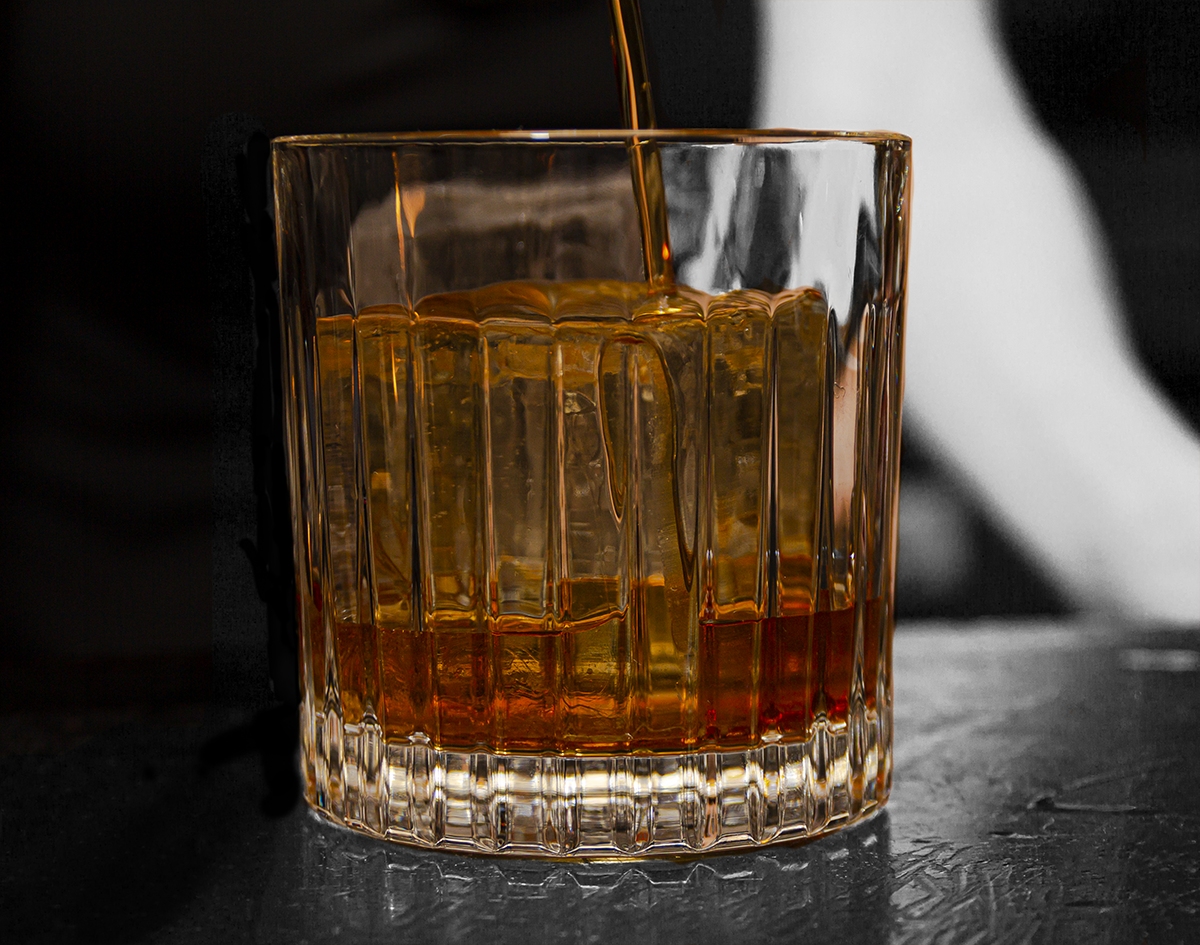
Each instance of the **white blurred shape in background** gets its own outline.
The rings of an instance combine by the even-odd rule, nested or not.
[[[1200,442],[1149,379],[1128,342],[1117,288],[1095,215],[1074,170],[1037,122],[1007,62],[989,4],[972,0],[766,0],[762,7],[765,67],[756,126],[898,131],[913,137],[914,178],[906,354],[905,429],[930,447],[1079,608],[1135,620],[1200,624]]]

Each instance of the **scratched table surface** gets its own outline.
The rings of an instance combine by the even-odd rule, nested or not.
[[[201,942],[609,942],[670,943],[758,941],[863,943],[1200,942],[1200,752],[1200,632],[1137,632],[1087,623],[986,623],[905,626],[897,634],[895,784],[887,810],[861,826],[810,843],[693,860],[578,865],[427,853],[361,838],[317,820],[303,805],[271,814],[263,761],[255,751],[233,754],[201,774],[200,747],[248,728],[229,709],[180,708],[66,719],[9,717],[0,774],[0,942]]]

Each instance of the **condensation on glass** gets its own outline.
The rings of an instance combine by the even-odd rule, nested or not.
[[[891,783],[891,646],[910,145],[902,136],[639,132],[659,144],[677,283],[651,290],[645,278],[626,136],[585,134],[283,139],[274,143],[289,459],[301,640],[303,770],[308,802],[333,820],[384,838],[461,851],[567,856],[680,854],[808,837],[861,819],[884,803]]]

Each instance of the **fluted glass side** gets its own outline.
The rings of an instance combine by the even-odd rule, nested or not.
[[[659,136],[678,286],[646,288],[624,138],[441,140],[282,141],[275,144],[286,391],[302,661],[303,762],[308,801],[333,819],[382,837],[451,849],[541,855],[652,855],[751,845],[812,835],[865,816],[885,801],[891,780],[891,637],[908,187],[908,141],[893,136]]]

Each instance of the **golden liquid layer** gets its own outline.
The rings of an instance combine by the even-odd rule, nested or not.
[[[585,626],[547,629],[544,623],[518,617],[489,623],[485,629],[395,629],[340,623],[334,629],[344,716],[356,720],[372,709],[388,742],[418,737],[440,750],[601,755],[630,752],[679,753],[695,750],[725,751],[754,748],[773,741],[797,741],[806,738],[816,717],[836,726],[847,722],[856,691],[862,708],[874,711],[884,629],[879,601],[867,602],[858,628],[853,607],[808,615],[720,624],[701,622],[693,629],[675,633],[666,625],[663,588],[636,589],[630,610]],[[382,697],[375,707],[364,705],[363,694],[377,689]]]
[[[667,292],[619,282],[515,283],[424,299],[415,309],[383,305],[316,322],[326,558],[314,557],[307,589],[308,663],[316,693],[337,701],[345,724],[378,721],[387,741],[426,737],[435,749],[592,754],[738,749],[805,738],[815,718],[844,723],[854,706],[873,708],[890,639],[885,587],[855,589],[852,559],[820,549],[849,525],[850,491],[833,488],[831,418],[849,408],[828,381],[828,311],[814,290],[709,296],[684,288]]]

